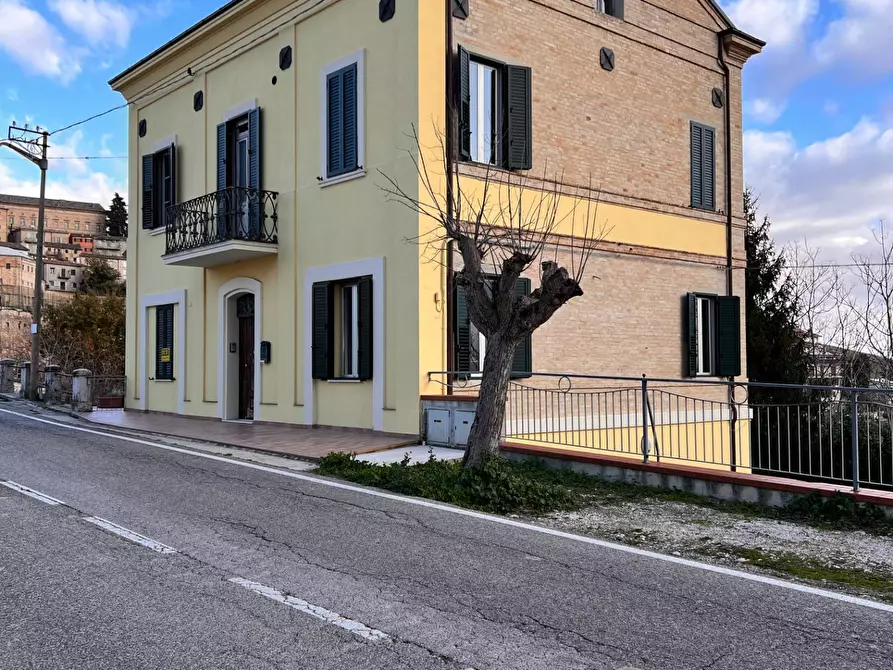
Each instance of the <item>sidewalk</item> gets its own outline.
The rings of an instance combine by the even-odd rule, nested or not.
[[[131,411],[96,411],[89,413],[79,413],[78,417],[88,422],[112,428],[153,433],[310,459],[315,459],[334,452],[371,453],[399,446],[419,444],[419,438],[415,436],[332,428],[309,428],[284,424],[258,424],[227,422],[200,418],[147,414]]]

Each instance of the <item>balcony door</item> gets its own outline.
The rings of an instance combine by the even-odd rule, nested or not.
[[[237,187],[234,194],[234,210],[233,215],[235,237],[242,239],[251,239],[251,228],[249,220],[249,195],[247,190],[250,186],[249,169],[249,136],[248,123],[247,118],[236,126],[235,140],[233,149],[234,153],[233,159],[234,169],[231,186]]]

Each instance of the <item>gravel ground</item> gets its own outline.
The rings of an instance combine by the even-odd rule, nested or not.
[[[555,514],[537,521],[554,528],[650,549],[664,553],[712,561],[741,568],[749,568],[749,560],[740,556],[739,550],[756,550],[767,556],[793,555],[813,565],[818,564],[829,569],[862,571],[893,580],[893,538],[875,536],[862,531],[840,531],[716,510],[692,504],[651,500],[644,500],[603,506],[593,506],[578,512]]]

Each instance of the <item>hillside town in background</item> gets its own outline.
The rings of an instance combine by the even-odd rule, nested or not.
[[[63,306],[69,304],[74,296],[85,289],[84,282],[92,265],[103,264],[109,267],[122,285],[126,278],[126,240],[127,212],[123,198],[117,194],[108,209],[100,203],[46,199],[44,246],[44,301],[47,306]],[[32,303],[34,297],[38,225],[38,198],[0,193],[0,358],[20,358],[29,346]]]

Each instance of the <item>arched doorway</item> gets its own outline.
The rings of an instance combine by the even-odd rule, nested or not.
[[[219,352],[218,383],[219,415],[221,419],[232,421],[251,421],[257,419],[260,400],[260,369],[258,351],[261,337],[262,307],[261,284],[256,279],[238,278],[226,283],[219,291]]]

